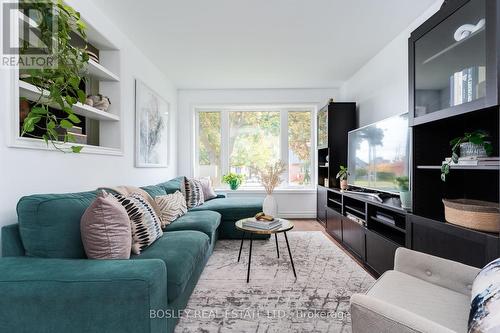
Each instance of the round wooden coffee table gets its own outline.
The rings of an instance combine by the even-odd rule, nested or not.
[[[293,271],[294,277],[297,278],[293,261],[292,255],[289,244],[286,232],[294,228],[294,223],[285,219],[280,219],[282,222],[282,226],[278,228],[271,230],[265,230],[243,226],[243,222],[250,220],[255,220],[252,218],[248,218],[237,221],[235,224],[235,228],[243,232],[239,252],[238,258],[238,262],[240,261],[243,244],[245,238],[245,234],[249,234],[250,243],[249,256],[247,275],[247,284],[249,281],[250,270],[251,264],[252,248],[253,238],[253,234],[275,235],[275,240],[277,253],[277,257],[280,257],[278,244],[278,240],[277,236],[280,232],[284,234],[287,247]]]

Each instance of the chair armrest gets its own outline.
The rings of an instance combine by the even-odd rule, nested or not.
[[[128,260],[51,259],[41,258],[17,257],[0,259],[0,321],[5,331],[42,332],[166,332],[167,326],[166,319],[150,319],[150,310],[167,309],[166,267],[163,261],[158,259]]]
[[[433,284],[450,289],[468,296],[471,294],[472,284],[480,269],[449,260],[404,248],[398,248],[396,252],[394,269],[398,271],[415,277]]]
[[[394,333],[414,333],[418,332],[447,333],[455,332],[443,326],[428,319],[391,304],[369,296],[361,294],[354,294],[351,298],[351,311],[352,327],[353,333],[371,333],[375,332]]]

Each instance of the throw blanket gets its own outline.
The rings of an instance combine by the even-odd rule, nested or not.
[[[152,207],[154,209],[157,216],[161,216],[161,210],[156,202],[147,192],[140,188],[131,186],[117,186],[119,187],[105,188],[99,188],[100,190],[102,189],[108,191],[113,191],[117,193],[126,197],[133,194],[138,194],[142,196]]]

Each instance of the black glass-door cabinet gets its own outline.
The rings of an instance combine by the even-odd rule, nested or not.
[[[448,0],[439,11],[412,33],[409,42],[409,72],[410,121],[411,125],[417,125],[497,105],[499,104],[498,74],[499,54],[498,49],[500,25],[499,14],[500,0]]]

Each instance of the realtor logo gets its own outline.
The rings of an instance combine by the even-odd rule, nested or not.
[[[12,0],[4,1],[2,3],[2,30],[1,39],[2,51],[0,67],[19,67],[19,69],[29,69],[52,68],[57,67],[58,29],[58,22],[57,7],[51,0],[22,0],[18,2]]]

